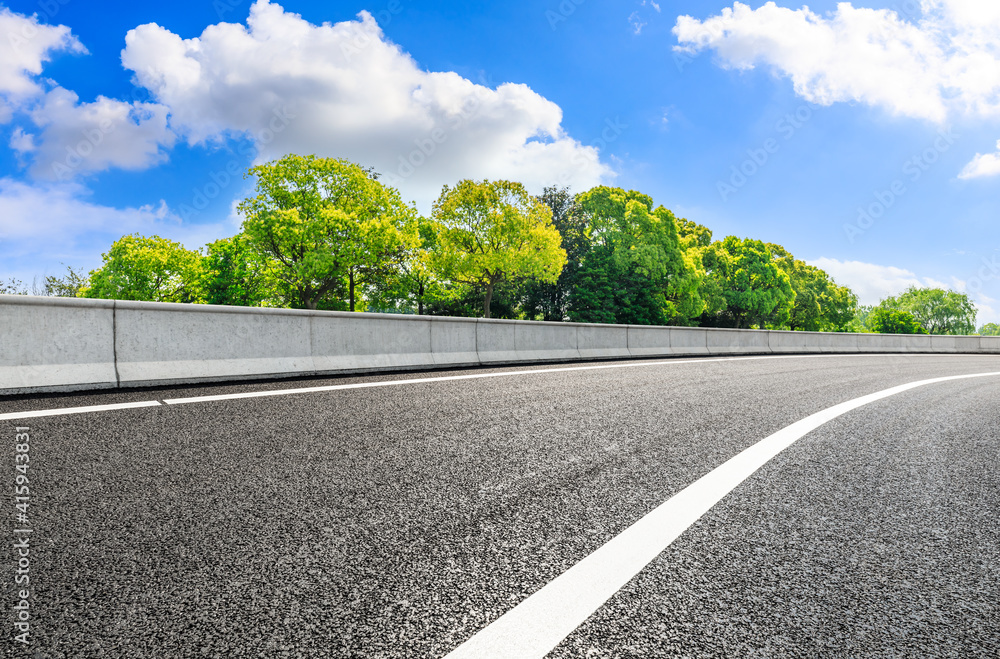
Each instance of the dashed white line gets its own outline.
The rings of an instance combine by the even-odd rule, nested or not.
[[[806,434],[842,414],[868,404],[918,387],[949,381],[1000,375],[1000,371],[935,378],[911,382],[847,401],[811,415],[769,436],[743,451],[682,490],[451,652],[445,659],[539,659],[545,656],[663,551],[699,518],[736,487],[779,453]]]

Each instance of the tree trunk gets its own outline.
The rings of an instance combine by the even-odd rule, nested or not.
[[[494,287],[494,283],[491,281],[487,284],[486,289],[484,305],[484,318],[488,319],[491,318],[490,309],[491,301],[493,294]]]
[[[350,311],[353,312],[355,311],[355,281],[353,269],[349,271],[349,297]]]
[[[418,305],[418,315],[423,315],[423,298],[425,290],[425,287],[423,283],[420,283],[418,289],[418,297],[417,301]]]

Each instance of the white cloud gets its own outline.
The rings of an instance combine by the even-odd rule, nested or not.
[[[13,132],[9,144],[10,148],[19,154],[24,154],[33,152],[36,147],[34,140],[34,136],[25,132],[21,127],[16,127]]]
[[[676,50],[691,53],[713,48],[725,67],[747,70],[762,64],[791,79],[797,93],[808,100],[825,105],[842,101],[854,101],[885,109],[891,113],[943,122],[951,110],[1000,115],[1000,11],[989,3],[970,0],[922,0],[920,17],[909,21],[892,10],[857,8],[846,2],[838,4],[837,9],[822,17],[805,7],[794,11],[769,2],[755,10],[740,2],[703,21],[680,15],[673,30],[679,42]]]
[[[100,96],[92,103],[81,103],[74,92],[58,87],[47,93],[31,113],[32,120],[42,130],[36,143],[34,136],[22,134],[21,144],[26,145],[29,138],[34,162],[31,171],[36,179],[67,179],[78,175],[101,171],[114,167],[129,170],[140,170],[163,161],[168,156],[163,149],[172,146],[177,138],[167,125],[167,108],[162,105],[147,103],[129,103]]]
[[[839,3],[836,10],[821,16],[805,7],[795,10],[768,2],[755,10],[740,2],[705,20],[680,15],[673,30],[679,42],[674,50],[690,54],[713,49],[723,67],[744,70],[762,65],[791,80],[797,94],[812,102],[827,105],[837,102],[856,102],[883,109],[893,115],[920,118],[942,123],[955,114],[1000,117],[1000,3],[977,0],[922,0],[914,16],[900,15],[896,10],[857,8],[847,1]],[[1000,174],[1000,154],[977,155],[958,176],[965,179]]]
[[[975,296],[974,304],[977,310],[977,326],[980,327],[987,323],[995,323],[1000,322],[1000,312],[995,304],[999,301],[982,294]]]
[[[182,222],[162,199],[155,205],[120,209],[95,203],[87,199],[88,191],[78,183],[57,183],[34,185],[8,178],[0,178],[0,247],[4,254],[4,270],[11,272],[28,272],[63,261],[70,265],[78,264],[93,267],[99,265],[100,254],[122,235],[138,232],[144,235],[157,234],[180,242],[190,249],[197,249],[210,241],[234,232],[223,224],[190,225]],[[0,279],[8,275],[0,271]]]
[[[1000,140],[997,145],[998,152],[983,154],[977,153],[973,159],[964,168],[960,173],[958,178],[963,179],[968,179],[993,176],[1000,174]]]
[[[110,168],[141,169],[161,161],[165,156],[160,147],[171,147],[176,139],[167,126],[167,108],[153,104],[127,103],[102,97],[91,103],[80,103],[75,93],[46,80],[44,86],[39,79],[45,62],[57,51],[87,53],[86,49],[67,27],[41,24],[37,16],[24,16],[0,7],[0,77],[0,123],[11,122],[15,111],[27,112],[41,133],[27,133],[22,125],[14,128],[9,145],[23,160],[33,161],[31,172],[37,178],[66,178]]]
[[[680,45],[675,48],[688,54],[711,48],[715,50],[723,67],[749,70],[760,64],[790,78],[798,94],[811,102],[827,105],[840,101],[856,101],[883,108],[894,114],[943,121],[946,115],[946,100],[952,94],[947,73],[950,55],[958,57],[942,25],[925,22],[914,24],[901,19],[894,11],[856,8],[849,3],[840,3],[835,11],[824,17],[804,7],[795,11],[770,2],[755,10],[737,1],[733,7],[703,21],[687,16],[679,16],[673,31]],[[993,86],[1000,85],[998,77]]]
[[[185,39],[153,23],[130,30],[122,56],[123,66],[135,72],[135,80],[169,108],[171,126],[193,144],[236,134],[254,135],[264,160],[292,152],[343,157],[374,167],[426,210],[443,185],[465,177],[519,179],[534,190],[556,182],[584,190],[614,176],[596,149],[574,140],[561,128],[562,109],[522,84],[479,85],[452,72],[427,72],[396,45],[386,40],[375,20],[365,11],[354,21],[314,25],[266,0],[259,0],[252,6],[246,26],[226,23],[208,26],[198,38]]]
[[[13,108],[24,101],[40,94],[43,90],[35,78],[42,72],[43,63],[49,60],[53,52],[66,51],[77,53],[87,53],[86,49],[67,27],[40,24],[36,16],[29,17],[17,14],[4,7],[0,9],[0,40],[0,123],[10,120]]]
[[[897,295],[911,286],[950,289],[955,287],[929,277],[920,277],[911,271],[893,266],[886,266],[856,261],[843,261],[824,257],[807,262],[825,271],[839,284],[848,287],[858,295],[859,302],[864,305],[875,305],[888,296]]]

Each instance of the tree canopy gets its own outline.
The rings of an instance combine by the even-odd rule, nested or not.
[[[884,308],[908,312],[930,334],[968,335],[975,333],[977,309],[967,295],[938,288],[918,288],[912,286],[900,295],[887,298],[879,304]]]
[[[531,278],[550,283],[556,282],[566,261],[566,252],[561,246],[561,236],[552,224],[552,214],[548,206],[528,194],[521,184],[508,181],[481,181],[463,180],[453,188],[446,185],[434,206],[432,217],[438,223],[437,242],[438,247],[433,256],[434,264],[446,278],[483,290],[483,313],[485,318],[491,318],[491,301],[497,284],[515,278]]]
[[[397,190],[382,185],[371,171],[342,159],[290,155],[278,160],[251,168],[248,175],[256,176],[256,196],[244,200],[237,208],[244,217],[243,229],[252,245],[275,263],[271,271],[277,291],[290,306],[315,309],[324,301],[346,300],[348,309],[354,310],[357,284],[368,281],[382,268],[402,259],[406,249],[417,241],[416,210],[402,202]]]
[[[929,331],[935,333],[970,333],[975,325],[975,307],[966,295],[938,289],[911,289],[874,307],[860,306],[856,296],[821,269],[801,261],[780,245],[733,236],[714,241],[711,229],[674,213],[639,191],[601,185],[575,195],[565,188],[549,187],[535,198],[519,182],[463,180],[443,188],[428,217],[423,217],[372,169],[343,159],[290,155],[248,169],[256,190],[237,206],[244,220],[239,234],[212,242],[196,253],[160,236],[124,236],[110,247],[102,266],[85,277],[73,270],[65,277],[47,277],[43,286],[26,287],[14,280],[0,288],[11,292],[237,305],[516,318],[535,320],[834,331]]]
[[[584,235],[590,239],[575,277],[575,287],[569,296],[569,316],[578,321],[647,324],[685,324],[703,312],[705,305],[699,294],[700,262],[695,255],[686,253],[678,235],[676,217],[664,206],[654,207],[652,198],[642,193],[604,186],[599,186],[577,197]]]
[[[877,333],[904,334],[927,334],[925,330],[913,315],[907,312],[880,306],[872,310],[867,319],[867,325],[870,331]]]
[[[978,334],[985,336],[1000,336],[1000,324],[994,323],[986,323],[979,329]]]
[[[760,328],[783,327],[789,321],[796,295],[788,275],[773,258],[770,250],[762,241],[728,236],[724,240],[712,243],[705,251],[703,260],[706,270],[720,291],[726,307],[712,317],[706,318],[704,323],[741,328],[756,327]]]
[[[144,237],[136,234],[124,236],[112,244],[108,252],[102,255],[103,265],[89,274],[89,284],[81,288],[78,293],[81,297],[145,301],[174,302],[202,302],[200,283],[202,268],[201,258],[198,252],[188,250],[178,243],[158,236]]]
[[[856,295],[846,287],[838,286],[825,271],[796,259],[783,247],[769,243],[767,246],[777,264],[788,276],[795,295],[793,305],[789,313],[788,325],[791,330],[819,331],[846,331],[855,315],[858,302]]]

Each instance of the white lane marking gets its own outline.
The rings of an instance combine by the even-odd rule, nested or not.
[[[370,388],[447,381],[502,377],[549,373],[653,366],[736,361],[835,358],[891,357],[915,358],[924,357],[996,357],[992,355],[901,353],[861,353],[853,354],[764,355],[740,357],[705,357],[689,359],[674,359],[655,361],[631,361],[620,363],[487,373],[394,380],[288,389],[283,389],[157,400],[137,403],[127,403],[6,413],[0,414],[0,420],[75,414],[161,405],[176,405],[264,397],[335,391],[340,390]]]
[[[727,358],[721,359],[695,359],[629,363],[574,367],[565,367],[491,373],[481,373],[452,376],[444,376],[358,383],[278,390],[272,390],[171,399],[165,399],[166,403],[171,405],[250,398],[366,388],[404,385],[409,384],[476,379],[585,370],[591,370],[672,364],[682,364],[698,362],[707,362],[745,360],[773,358],[806,357],[805,355],[786,355],[772,356]],[[853,357],[858,355],[844,355]]]
[[[681,359],[654,361],[634,361],[619,363],[584,366],[574,366],[500,372],[496,373],[479,373],[451,376],[444,376],[358,383],[301,388],[272,390],[169,399],[164,400],[165,404],[172,405],[298,394],[381,387],[445,381],[453,381],[551,373],[683,364],[717,362],[760,360],[853,357],[872,357],[872,354],[814,354],[810,355],[762,355],[758,356]],[[931,354],[896,354],[882,355],[883,356],[923,357],[930,356],[936,357],[945,356],[958,357],[970,355],[952,354],[935,355]],[[971,355],[988,357],[991,355]]]
[[[42,417],[77,414],[134,408],[153,407],[162,405],[159,401],[154,400],[152,401],[147,401],[100,405],[88,406],[17,412],[0,414],[0,420]]]
[[[1000,371],[934,378],[909,383],[850,400],[813,414],[771,435],[743,451],[679,492],[479,632],[449,654],[446,659],[485,659],[501,657],[505,659],[541,659],[588,618],[715,504],[780,452],[811,431],[842,414],[881,399],[918,387],[947,381],[1000,375]]]

